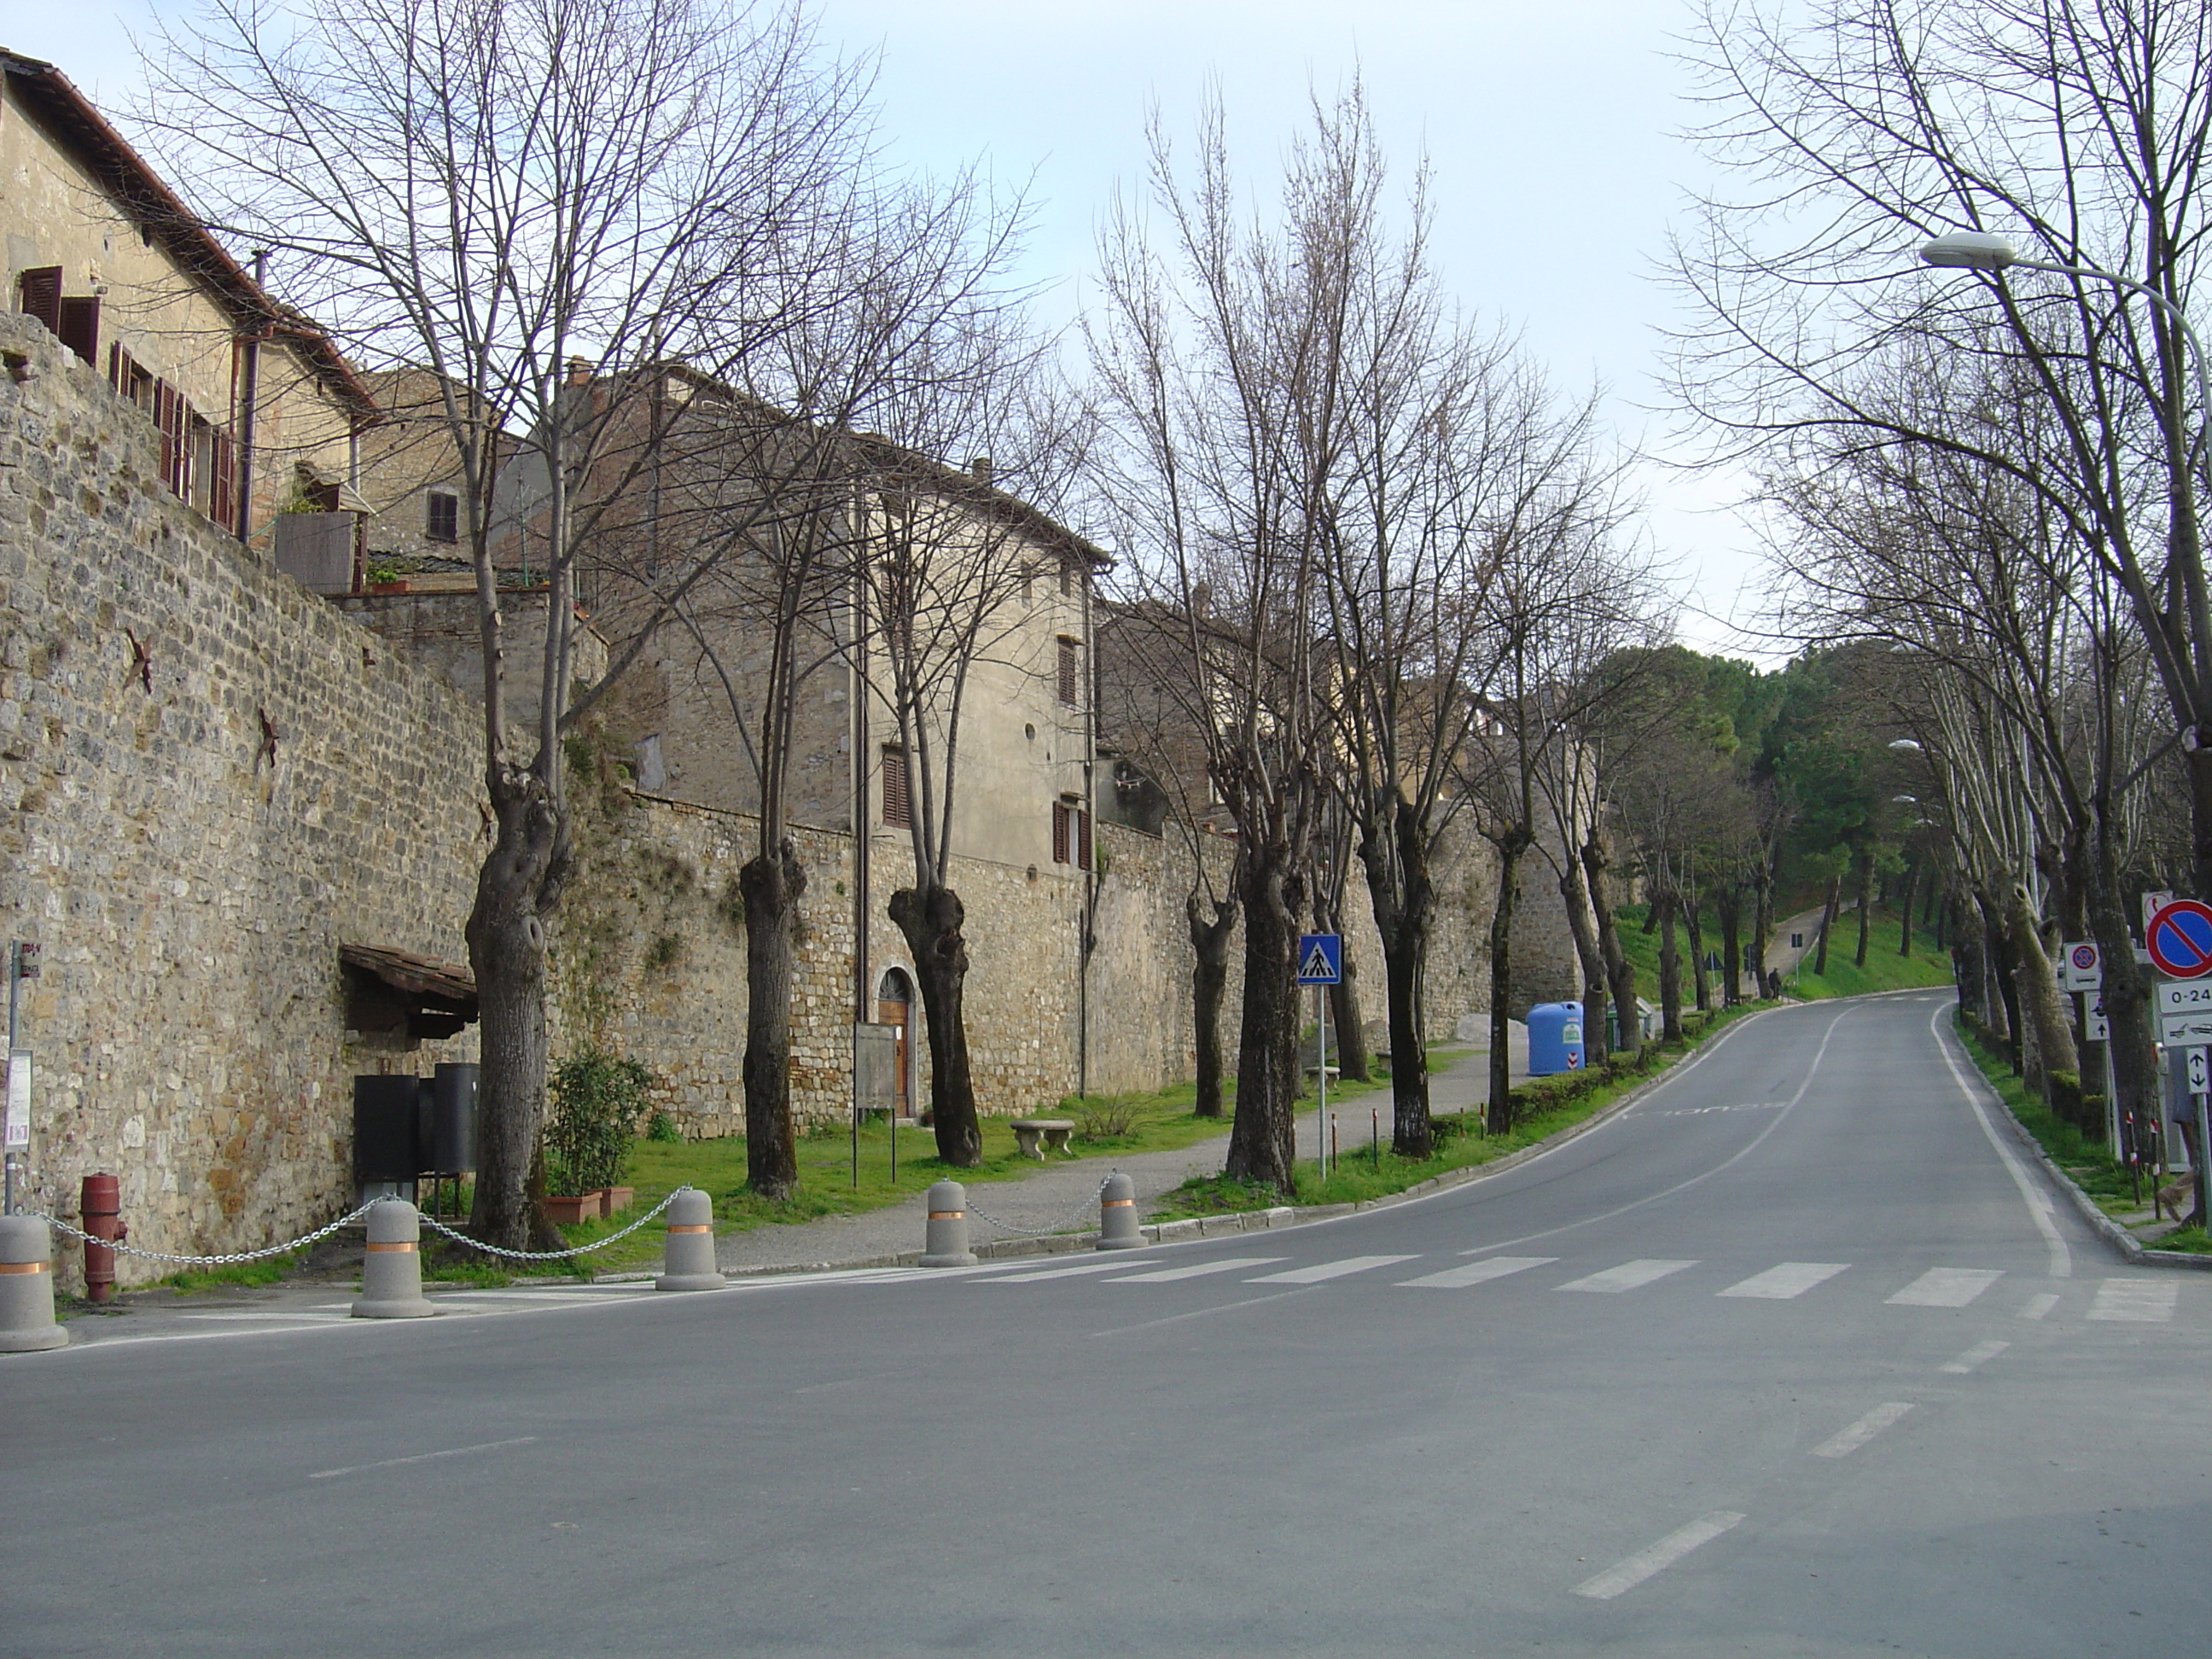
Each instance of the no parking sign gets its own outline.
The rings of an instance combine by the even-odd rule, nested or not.
[[[2178,899],[2163,905],[2154,915],[2146,932],[2145,944],[2154,964],[2171,978],[2183,980],[2200,978],[2212,973],[2212,907],[2192,899]]]

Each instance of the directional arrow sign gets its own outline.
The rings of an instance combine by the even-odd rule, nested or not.
[[[1341,981],[1342,938],[1339,933],[1303,934],[1298,940],[1297,982],[1301,985],[1335,985]]]
[[[2145,942],[2154,964],[2175,980],[2192,980],[2212,973],[2212,908],[2195,900],[2179,898],[2159,908],[2146,931]]]

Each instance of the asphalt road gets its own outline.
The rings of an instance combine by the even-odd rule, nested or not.
[[[93,1345],[0,1364],[7,1522],[0,1652],[11,1654],[1987,1655],[2190,1654],[2211,1650],[2212,1280],[2127,1267],[2077,1224],[1975,1104],[1935,1030],[1948,1001],[1921,994],[1764,1013],[1734,1029],[1629,1111],[1542,1159],[1432,1200],[1307,1228],[1097,1258],[798,1279],[685,1297],[610,1290],[484,1295],[477,1319],[209,1324],[204,1340]]]

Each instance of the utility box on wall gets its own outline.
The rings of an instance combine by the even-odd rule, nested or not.
[[[437,1065],[434,1077],[361,1075],[354,1079],[354,1174],[358,1185],[411,1183],[422,1176],[453,1176],[474,1171],[480,1067],[475,1064],[449,1063]]]

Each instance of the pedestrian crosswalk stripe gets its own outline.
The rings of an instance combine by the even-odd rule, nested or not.
[[[1413,1255],[1376,1255],[1354,1256],[1325,1263],[1259,1276],[1247,1282],[1268,1283],[1312,1284],[1419,1258]]]
[[[1558,1286],[1559,1290],[1616,1293],[1633,1290],[1682,1270],[1698,1265],[1695,1260],[1638,1259]]]
[[[2102,1280],[2087,1316],[2089,1320],[2150,1322],[2168,1322],[2173,1316],[2179,1286],[2178,1282],[2139,1279],[2114,1278]]]
[[[1905,1287],[1885,1299],[1891,1304],[1938,1307],[1962,1307],[1972,1302],[2003,1275],[2001,1271],[1937,1267],[1928,1270]]]
[[[1776,1299],[1792,1299],[1847,1269],[1850,1264],[1800,1262],[1784,1262],[1716,1292],[1717,1296]]]
[[[1066,1266],[979,1278],[972,1281],[978,1284],[1017,1284],[1117,1271],[1126,1271],[1140,1264],[1140,1261],[1133,1261],[1125,1256],[1116,1255],[1105,1260],[1092,1260],[1076,1266]]]
[[[1558,1261],[1553,1257],[1495,1257],[1400,1282],[1401,1287],[1458,1288],[1489,1282]]]
[[[1187,1267],[1164,1269],[1103,1281],[1109,1284],[1158,1283],[1191,1279],[1254,1266],[1270,1265],[1285,1258],[1272,1257],[1241,1257],[1225,1258]]]

